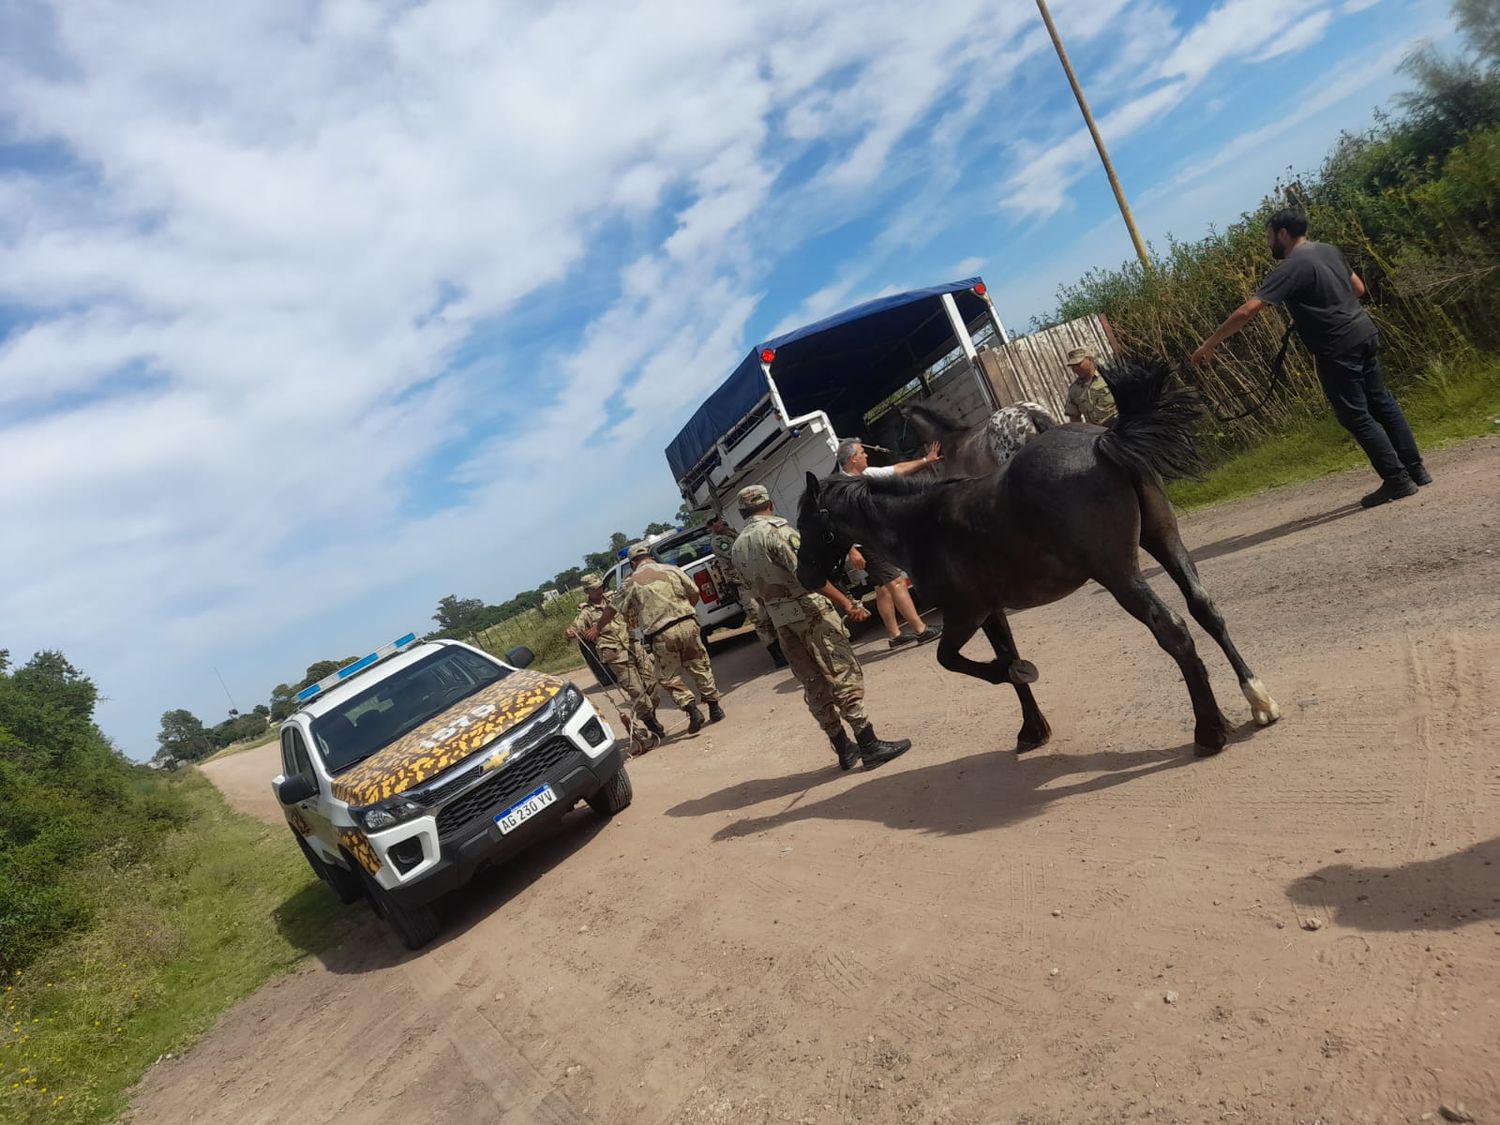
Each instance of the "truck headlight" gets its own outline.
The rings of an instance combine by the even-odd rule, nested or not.
[[[573,717],[581,707],[585,698],[582,692],[572,683],[568,683],[557,698],[556,707],[556,714],[559,723],[565,723]]]
[[[421,806],[405,798],[398,797],[373,806],[353,812],[353,816],[366,830],[373,831],[383,830],[424,814],[426,810]]]

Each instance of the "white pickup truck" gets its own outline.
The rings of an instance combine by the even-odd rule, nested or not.
[[[503,861],[529,845],[582,800],[599,816],[610,817],[632,803],[632,788],[613,731],[576,686],[564,679],[526,669],[533,657],[528,649],[514,649],[504,661],[457,641],[420,642],[409,634],[298,693],[299,708],[280,727],[282,772],[271,784],[296,839],[311,868],[346,904],[365,897],[408,948],[420,948],[438,934],[439,924],[431,903],[440,895],[466,884],[479,867]]]
[[[700,629],[706,639],[715,630],[740,627],[745,621],[744,611],[726,584],[720,582],[707,528],[699,527],[668,532],[645,540],[657,560],[682,568],[698,589],[700,600],[695,608]],[[633,570],[627,558],[615,566],[603,577],[607,593],[617,592]]]

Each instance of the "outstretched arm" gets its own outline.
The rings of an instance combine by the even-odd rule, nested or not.
[[[934,440],[929,446],[923,458],[897,463],[893,467],[897,475],[906,475],[921,470],[936,461],[941,459],[940,442]]]
[[[1200,366],[1210,361],[1215,351],[1229,338],[1241,330],[1266,306],[1266,302],[1257,297],[1250,297],[1220,325],[1218,329],[1195,350],[1190,358],[1190,362],[1195,366]]]

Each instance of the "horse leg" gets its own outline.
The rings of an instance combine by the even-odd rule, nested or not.
[[[1141,489],[1142,524],[1141,545],[1163,568],[1181,590],[1193,619],[1218,643],[1231,664],[1257,724],[1267,727],[1282,715],[1279,706],[1239,653],[1229,635],[1224,618],[1202,584],[1198,571],[1180,537],[1177,522],[1168,499],[1158,488]]]
[[[1195,748],[1200,757],[1220,752],[1226,743],[1230,725],[1217,704],[1204,666],[1197,653],[1191,634],[1182,619],[1155,594],[1133,564],[1127,574],[1096,575],[1096,580],[1106,587],[1124,609],[1150,628],[1158,643],[1179,665],[1189,692],[1195,717]]]
[[[1051,728],[1035,701],[1030,684],[1038,678],[1035,666],[1019,658],[1006,615],[1002,609],[997,609],[983,625],[985,633],[995,651],[998,663],[1005,666],[1009,673],[1008,679],[1016,691],[1022,712],[1023,724],[1017,736],[1017,754],[1024,753],[1045,744],[1051,738]]]
[[[938,642],[937,658],[940,665],[947,670],[967,675],[995,684],[1007,682],[1010,668],[1000,660],[981,662],[963,656],[960,651],[979,629],[979,615],[962,613],[943,607],[943,632]]]

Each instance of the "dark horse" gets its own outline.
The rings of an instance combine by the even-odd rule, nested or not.
[[[1180,538],[1175,515],[1160,481],[1193,474],[1199,466],[1192,431],[1203,415],[1195,394],[1170,382],[1165,366],[1117,368],[1109,377],[1120,412],[1113,429],[1069,425],[1035,435],[1002,471],[961,479],[818,480],[810,473],[797,518],[802,540],[797,579],[810,590],[821,587],[853,542],[866,543],[903,564],[927,600],[941,609],[945,620],[937,658],[944,668],[1015,688],[1023,714],[1017,751],[1031,750],[1049,740],[1051,729],[1032,696],[1036,667],[1019,657],[1005,612],[1058,601],[1093,578],[1148,628],[1180,667],[1191,697],[1198,754],[1214,754],[1225,746],[1231,727],[1219,707],[1187,626],[1149,587],[1138,566],[1138,546],[1154,557],[1182,590],[1192,616],[1218,643],[1232,665],[1258,725],[1268,725],[1280,717],[1279,707],[1237,651]],[[996,657],[983,663],[961,655],[963,645],[982,628]]]

